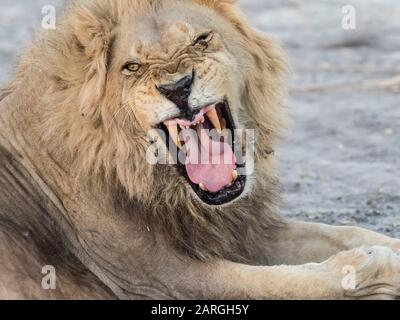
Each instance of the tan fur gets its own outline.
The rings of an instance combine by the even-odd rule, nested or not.
[[[308,267],[280,269],[253,268],[232,262],[256,266],[260,265],[320,261],[340,251],[366,244],[356,241],[348,247],[352,231],[347,232],[342,244],[334,246],[338,231],[319,232],[316,243],[320,243],[314,251],[297,247],[311,232],[301,224],[294,232],[291,224],[279,217],[280,189],[275,160],[271,152],[284,126],[285,113],[281,104],[285,91],[286,64],[280,48],[277,44],[249,27],[231,0],[88,0],[71,2],[57,29],[41,36],[21,60],[14,78],[0,93],[1,108],[7,110],[0,117],[3,128],[0,132],[0,141],[6,150],[0,152],[0,158],[11,159],[0,171],[0,181],[4,186],[17,175],[21,181],[34,179],[35,185],[24,189],[24,198],[29,199],[38,187],[41,191],[38,202],[52,203],[43,210],[37,209],[32,216],[0,211],[0,216],[7,221],[18,221],[18,231],[26,222],[30,229],[41,223],[40,215],[50,217],[62,232],[62,246],[55,246],[50,239],[40,246],[44,256],[51,246],[57,253],[68,247],[71,255],[77,256],[91,279],[90,271],[118,297],[233,298],[300,298],[302,279],[312,278],[318,284],[324,280],[318,270],[309,275]],[[194,90],[199,96],[209,94],[227,98],[239,127],[256,129],[256,160],[250,188],[242,198],[225,207],[211,207],[199,202],[174,166],[150,165],[145,160],[149,142],[146,138],[147,131],[158,124],[163,113],[176,111],[176,107],[157,92],[155,86],[175,80],[195,68],[197,78]],[[146,67],[137,78],[126,79],[121,73],[121,66],[131,54],[140,56]],[[201,31],[210,28],[216,31],[207,53],[197,52],[191,45],[192,38]],[[271,277],[272,283],[293,274],[291,291],[280,291],[270,284],[261,285],[263,277]],[[302,297],[344,297],[334,284],[331,290],[309,292]],[[376,235],[376,243],[396,249],[399,243]],[[3,193],[12,198],[18,191],[7,187]],[[65,290],[65,297],[72,297],[77,290],[74,286],[70,291]],[[10,260],[18,265],[21,254]],[[205,282],[197,288],[192,288],[193,282]],[[331,262],[333,274],[338,266]],[[45,237],[38,230],[36,237]],[[25,170],[18,169],[21,162]],[[322,227],[309,227],[321,231]]]
[[[129,110],[119,110],[124,103],[121,99],[121,87],[113,65],[107,66],[108,50],[117,33],[117,25],[133,12],[139,16],[149,10],[162,6],[169,6],[168,1],[125,1],[120,3],[111,1],[83,1],[82,4],[72,5],[58,30],[36,43],[34,48],[24,59],[20,66],[23,71],[25,64],[37,63],[45,65],[54,81],[52,91],[43,102],[48,109],[44,116],[43,131],[46,141],[53,143],[58,150],[61,144],[69,147],[65,151],[77,161],[79,170],[86,173],[99,173],[102,169],[108,178],[115,173],[131,197],[138,197],[144,200],[153,194],[152,173],[153,168],[142,161],[147,144],[143,136],[150,127],[149,123],[138,123],[141,111],[138,115]],[[257,153],[262,158],[264,149],[273,146],[282,126],[283,111],[280,102],[282,95],[285,91],[283,76],[286,67],[280,50],[275,43],[264,38],[249,28],[231,5],[232,1],[201,1],[199,2],[216,9],[238,29],[230,29],[232,38],[240,37],[238,45],[243,49],[241,60],[237,61],[241,74],[247,74],[241,86],[244,110],[240,114],[242,126],[246,128],[258,128]],[[159,96],[154,89],[145,86],[135,99],[137,102],[149,100],[148,89],[150,94]],[[145,185],[136,183],[135,180],[148,181]],[[107,80],[107,68],[113,72]],[[134,109],[134,104],[124,107]],[[53,141],[56,136],[63,141]],[[18,75],[12,82],[19,82]],[[182,202],[181,198],[171,202]]]
[[[52,87],[42,101],[43,107],[41,130],[44,142],[57,157],[68,158],[72,169],[70,174],[79,178],[76,183],[98,179],[97,183],[108,185],[122,185],[132,201],[138,201],[151,220],[148,224],[160,224],[160,229],[176,235],[176,241],[183,243],[189,240],[178,237],[186,237],[186,228],[198,224],[204,238],[197,240],[201,245],[189,241],[190,251],[193,256],[208,257],[209,238],[216,238],[216,242],[230,246],[237,236],[232,234],[241,219],[248,219],[245,212],[251,202],[247,198],[231,210],[231,230],[220,236],[225,213],[218,209],[205,208],[193,201],[188,201],[192,196],[188,188],[175,188],[185,183],[174,168],[150,166],[145,160],[148,144],[145,133],[157,123],[151,121],[153,115],[148,112],[154,104],[164,105],[168,103],[155,89],[155,84],[168,80],[162,69],[148,75],[149,80],[134,89],[132,95],[125,96],[121,84],[120,66],[109,62],[110,56],[128,48],[132,42],[121,43],[125,38],[119,34],[131,25],[131,15],[140,16],[152,11],[176,5],[174,1],[134,1],[114,2],[98,0],[77,2],[71,5],[56,32],[47,35],[34,44],[33,48],[23,60],[19,68],[23,70],[32,61],[46,68],[49,77],[53,80]],[[233,24],[222,29],[233,41],[232,49],[241,51],[237,59],[226,65],[191,54],[192,58],[179,66],[185,71],[185,63],[196,66],[199,79],[213,73],[217,67],[219,78],[227,73],[233,74],[226,85],[231,85],[230,92],[234,108],[240,104],[233,99],[241,99],[243,108],[234,110],[243,128],[257,128],[257,172],[254,186],[258,191],[254,196],[254,206],[270,207],[270,216],[252,218],[259,219],[258,230],[244,236],[250,241],[253,236],[255,248],[259,239],[259,233],[263,235],[269,224],[279,224],[274,207],[279,201],[275,169],[266,152],[272,148],[282,128],[282,107],[279,103],[285,89],[283,78],[286,68],[280,48],[273,42],[263,37],[248,27],[230,1],[200,1],[201,4],[215,10],[223,16],[217,18]],[[224,255],[226,251],[215,248],[213,254]],[[166,34],[166,43],[172,43],[167,38],[175,36]],[[216,85],[221,81],[218,77],[213,77]],[[234,96],[238,88],[242,91],[238,97]],[[213,12],[204,11],[206,15],[215,16]],[[19,81],[18,74],[11,87]],[[160,60],[161,53],[154,54]],[[171,45],[170,51],[178,49]],[[220,39],[216,46],[223,45]],[[236,77],[242,82],[236,84]],[[131,37],[128,41],[136,40]]]

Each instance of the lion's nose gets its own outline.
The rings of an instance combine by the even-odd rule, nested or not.
[[[187,113],[189,110],[188,102],[192,89],[194,78],[194,71],[192,75],[188,75],[182,78],[176,82],[171,84],[161,85],[157,87],[158,91],[175,104],[181,110],[183,114]]]

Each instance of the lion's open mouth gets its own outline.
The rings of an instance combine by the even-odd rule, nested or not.
[[[239,174],[239,169],[244,167],[238,160],[239,156],[235,151],[240,150],[241,146],[237,146],[240,142],[235,139],[235,125],[227,102],[210,105],[204,108],[194,115],[193,119],[176,118],[163,122],[160,127],[165,131],[168,138],[169,144],[169,151],[172,143],[175,150],[179,150],[179,155],[177,161],[179,170],[189,183],[195,192],[201,200],[210,205],[222,205],[234,200],[240,196],[244,190],[246,182],[246,177]]]

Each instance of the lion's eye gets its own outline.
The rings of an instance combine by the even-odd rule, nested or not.
[[[141,69],[141,65],[138,63],[127,63],[123,68],[122,72],[126,75],[132,75],[132,74],[137,72]]]
[[[197,46],[203,49],[207,49],[210,41],[212,40],[213,36],[214,35],[212,31],[208,31],[203,33],[195,39],[194,46]]]

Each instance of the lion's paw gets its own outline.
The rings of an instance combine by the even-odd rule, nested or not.
[[[325,264],[330,267],[335,269],[335,272],[342,275],[340,284],[343,291],[343,297],[351,299],[391,299],[400,298],[400,251],[395,252],[389,248],[377,246],[369,247],[358,248],[350,251],[342,252],[328,260]]]

